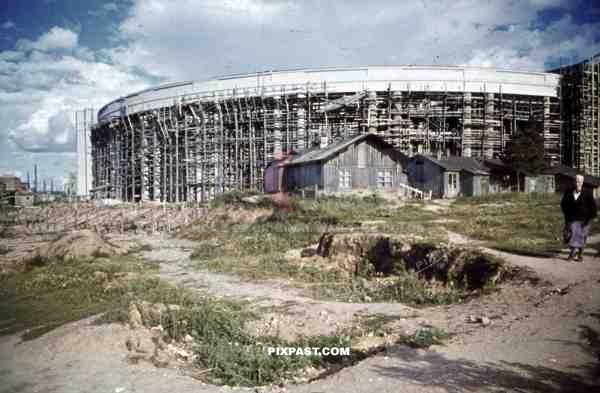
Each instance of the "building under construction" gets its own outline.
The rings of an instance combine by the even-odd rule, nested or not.
[[[600,98],[600,54],[578,64],[559,68],[553,71],[561,76],[561,95],[562,101],[561,112],[563,143],[563,149],[562,160],[564,164],[577,168],[587,173],[600,177],[600,108],[599,104]]]
[[[174,202],[207,200],[222,192],[237,189],[262,189],[263,175],[267,166],[279,153],[296,152],[367,132],[376,133],[404,153],[437,153],[485,158],[497,157],[513,135],[528,124],[534,124],[544,136],[543,152],[550,163],[557,164],[572,156],[573,144],[580,147],[582,135],[594,141],[593,149],[584,154],[575,149],[575,164],[591,154],[590,168],[598,170],[598,115],[591,114],[595,127],[593,133],[577,131],[575,141],[561,126],[561,115],[579,117],[580,106],[587,108],[589,98],[585,95],[579,107],[567,110],[560,93],[567,79],[559,73],[523,72],[471,67],[396,66],[392,67],[330,68],[269,72],[222,77],[207,81],[168,84],[126,96],[105,105],[98,113],[98,119],[91,132],[93,191],[101,196],[130,201],[149,200]],[[596,76],[592,76],[592,107],[597,109],[598,83],[596,63]]]

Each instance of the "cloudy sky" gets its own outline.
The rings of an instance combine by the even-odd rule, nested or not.
[[[388,1],[266,0],[128,0],[124,1],[74,0],[2,0],[0,7],[0,174],[15,173],[22,177],[37,161],[41,177],[54,178],[57,184],[70,171],[76,171],[74,120],[74,110],[86,107],[98,108],[112,99],[163,82],[209,78],[216,75],[290,68],[345,65],[433,64],[490,66],[537,71],[580,60],[600,52],[600,5],[594,5],[594,0],[451,0]]]

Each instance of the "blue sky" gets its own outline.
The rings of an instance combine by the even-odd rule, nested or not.
[[[600,52],[600,2],[588,0],[550,0],[494,1],[458,0],[379,1],[202,0],[129,0],[125,1],[29,0],[4,0],[0,6],[0,174],[13,173],[22,176],[37,162],[43,177],[54,178],[57,185],[76,165],[73,111],[86,107],[98,108],[115,98],[162,82],[206,78],[222,74],[289,68],[348,65],[435,64],[487,66],[538,71],[577,61]]]

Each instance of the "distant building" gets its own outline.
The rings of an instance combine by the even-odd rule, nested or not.
[[[419,154],[412,157],[408,166],[408,175],[409,181],[412,186],[425,191],[431,191],[433,198],[451,198],[459,196],[475,196],[487,194],[489,190],[489,169],[471,157],[465,157],[449,156],[445,157],[439,156],[435,157]]]
[[[34,195],[32,192],[28,191],[16,191],[14,195],[14,205],[20,207],[28,207],[33,206],[34,202]]]
[[[563,165],[552,166],[545,169],[538,174],[534,174],[526,172],[521,172],[519,186],[517,189],[516,171],[503,161],[499,159],[485,160],[484,165],[490,170],[490,192],[515,192],[519,190],[523,192],[533,192],[548,193],[557,192],[561,193],[574,186],[577,169]],[[593,191],[595,195],[599,194],[598,188],[600,185],[600,177],[584,174],[584,187]]]
[[[323,193],[335,193],[359,190],[378,191],[391,191],[398,190],[408,185],[407,177],[403,163],[408,162],[408,157],[395,149],[378,136],[373,134],[364,134],[328,145],[310,149],[299,155],[294,156],[286,167],[284,176],[285,188],[288,192],[307,190],[313,190]]]
[[[546,173],[538,174],[533,174],[527,171],[522,171],[518,174],[509,164],[499,159],[491,159],[483,161],[490,173],[490,193],[509,192],[545,192],[549,193],[554,192],[554,176]]]
[[[561,129],[561,158],[559,162],[570,167],[575,167],[589,175],[600,176],[600,111],[599,105],[600,101],[600,53],[576,64],[561,67],[550,72],[560,74],[560,82],[559,89],[561,97],[560,111]]]
[[[14,176],[0,176],[0,192],[14,192],[20,190],[27,190],[28,188],[27,183],[22,182],[18,177]]]
[[[14,176],[0,176],[0,204],[5,205],[15,205],[15,198],[17,193],[28,192],[28,184],[21,181],[18,177]]]
[[[550,167],[542,173],[546,176],[549,176],[553,179],[554,191],[561,193],[575,186],[575,177],[579,170],[563,165],[558,165],[560,166]],[[600,177],[584,174],[584,188],[590,189],[596,197],[599,196]]]
[[[90,196],[92,185],[92,168],[90,132],[92,124],[96,123],[96,115],[93,109],[88,108],[81,111],[77,111],[75,114],[75,125],[77,140],[78,169],[77,174],[77,195],[81,197],[86,197]]]

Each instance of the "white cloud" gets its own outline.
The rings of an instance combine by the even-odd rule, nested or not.
[[[94,52],[84,47],[77,46],[77,35],[65,29],[54,27],[34,41],[29,41],[26,46],[22,41],[16,45],[18,50],[0,52],[0,144],[0,157],[9,152],[21,151],[38,152],[75,152],[75,147],[73,116],[76,110],[93,107],[97,109],[109,101],[127,93],[145,88],[148,84],[145,79],[118,66],[97,61]],[[69,52],[52,52],[58,48],[71,48]],[[0,165],[6,166],[5,160],[0,160]]]
[[[522,68],[526,70],[543,70],[546,60],[563,56],[585,56],[600,50],[593,32],[600,29],[600,24],[576,25],[568,15],[540,30],[531,30],[532,22],[537,21],[539,11],[548,7],[569,6],[567,1],[485,2],[473,0],[460,0],[433,2],[413,1],[345,2],[248,0],[242,1],[136,0],[116,34],[115,41],[127,43],[106,51],[113,61],[124,66],[140,66],[148,73],[172,80],[200,79],[230,73],[303,67],[380,64],[464,64]]]
[[[15,23],[10,20],[6,20],[1,26],[2,28],[6,30],[13,29],[16,27]]]
[[[72,49],[78,46],[78,34],[70,30],[55,26],[41,36],[36,41],[32,41],[25,39],[19,40],[17,43],[17,49],[24,51],[32,50],[47,51],[58,49]]]
[[[116,3],[111,2],[109,3],[105,3],[102,8],[104,11],[111,12],[117,12],[119,9]]]

